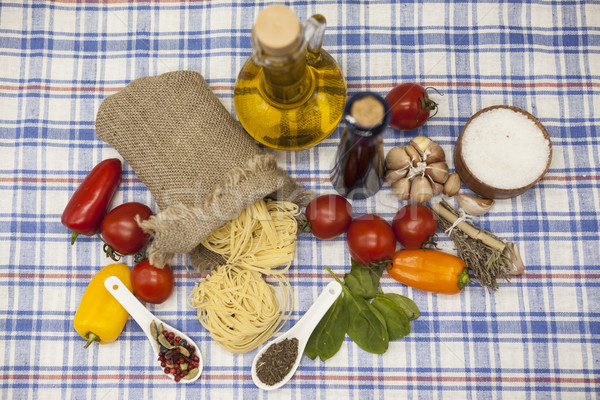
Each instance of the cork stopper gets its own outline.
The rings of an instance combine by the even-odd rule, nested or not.
[[[302,28],[298,18],[291,8],[279,4],[268,6],[262,10],[255,21],[254,32],[261,46],[266,53],[273,56],[283,56],[289,53],[295,49]]]
[[[385,109],[383,104],[376,98],[372,96],[365,96],[355,101],[351,106],[350,113],[352,116],[360,126],[367,128],[373,127],[379,125],[384,120],[385,114]]]

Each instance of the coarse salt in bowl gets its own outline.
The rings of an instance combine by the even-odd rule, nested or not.
[[[512,106],[499,105],[483,109],[472,116],[462,130],[455,147],[454,154],[455,168],[465,185],[481,196],[492,199],[512,198],[523,193],[542,178],[550,166],[552,151],[551,141],[544,127],[535,117],[523,110]]]

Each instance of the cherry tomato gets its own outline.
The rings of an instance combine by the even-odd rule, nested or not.
[[[432,211],[427,207],[420,204],[410,204],[401,208],[394,217],[392,222],[392,226],[396,239],[407,249],[419,249],[434,235],[438,227],[438,223],[436,218]]]
[[[161,269],[151,265],[148,259],[135,265],[132,270],[131,275],[131,279],[134,293],[142,300],[149,303],[156,304],[162,303],[169,298],[173,290],[174,284],[174,278],[171,267],[167,264]]]
[[[404,83],[395,87],[389,92],[385,98],[389,105],[391,110],[391,116],[390,125],[399,130],[406,131],[415,129],[423,125],[429,119],[431,110],[437,110],[437,103],[430,99],[425,88],[415,83]]]
[[[331,194],[327,194],[318,197],[312,200],[306,208],[306,216],[311,225],[311,229],[315,237],[324,240],[328,240],[336,237],[345,232],[352,221],[352,207],[348,201],[342,196]]]
[[[393,230],[387,221],[376,215],[368,214],[355,219],[350,225],[347,232],[347,241],[350,254],[353,259],[361,264],[370,266],[374,263],[386,260],[391,259],[394,254],[396,246],[396,241]]]
[[[143,204],[135,202],[130,202],[119,205],[108,213],[103,219],[100,230],[104,241],[115,251],[123,255],[136,253],[142,249],[147,243],[150,238],[138,225],[135,219],[137,215],[142,221],[148,219],[153,214],[150,208]]]

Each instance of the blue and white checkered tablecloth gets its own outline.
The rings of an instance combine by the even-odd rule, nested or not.
[[[201,72],[218,97],[234,113],[231,95],[237,72],[251,53],[250,29],[264,2],[83,0],[1,0],[0,9],[0,397],[4,399],[223,398],[418,399],[593,399],[600,395],[600,250],[598,213],[600,205],[600,2],[590,0],[540,1],[472,1],[432,0],[387,2],[313,0],[288,2],[303,22],[311,14],[322,13],[328,20],[324,46],[341,65],[351,94],[368,89],[385,95],[397,83],[412,81],[437,88],[444,95],[431,94],[440,104],[439,113],[419,130],[403,134],[389,129],[384,136],[386,151],[416,135],[430,136],[450,154],[463,124],[479,109],[496,104],[516,105],[532,113],[546,126],[553,144],[553,162],[545,179],[520,197],[498,201],[490,213],[478,219],[478,225],[520,245],[528,270],[493,294],[475,284],[456,296],[434,295],[400,285],[384,274],[382,288],[412,297],[423,312],[407,338],[392,343],[384,356],[365,353],[347,338],[338,354],[326,362],[303,359],[292,382],[274,392],[262,392],[253,385],[249,370],[256,351],[234,356],[213,342],[185,301],[199,276],[186,271],[182,255],[175,260],[176,288],[168,302],[148,308],[198,341],[206,362],[202,377],[192,385],[174,384],[155,366],[148,342],[138,325],[130,320],[116,343],[86,349],[71,324],[80,299],[91,277],[108,262],[97,239],[83,237],[69,247],[69,233],[59,220],[70,195],[96,163],[119,154],[95,136],[95,114],[103,99],[138,77],[185,69]],[[298,239],[298,254],[289,274],[298,302],[288,327],[302,316],[329,280],[324,264],[341,276],[351,265],[343,237],[324,243],[307,234]],[[341,127],[322,143],[306,151],[277,153],[278,160],[294,179],[320,194],[333,192],[327,175],[341,132]],[[373,198],[353,202],[355,216],[373,211],[389,220],[401,205],[387,186]],[[148,190],[124,163],[124,180],[113,202],[138,201],[156,207]],[[452,248],[447,237],[440,245]]]

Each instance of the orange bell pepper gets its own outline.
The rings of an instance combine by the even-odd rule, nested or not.
[[[416,249],[414,250],[401,250],[395,253],[393,260],[393,264],[388,265],[388,272],[392,278],[408,286],[418,289],[431,292],[446,294],[459,294],[467,283],[473,283],[470,279],[468,273],[468,268],[465,262],[460,258],[450,254],[435,250],[427,249]]]

